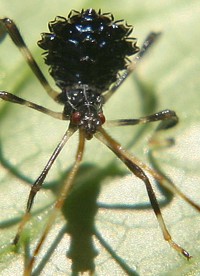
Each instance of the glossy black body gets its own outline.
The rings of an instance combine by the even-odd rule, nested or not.
[[[73,114],[78,112],[80,119],[76,121],[77,125],[85,130],[86,136],[89,140],[103,122],[100,114],[102,114],[102,108],[104,101],[102,93],[108,90],[112,83],[116,82],[119,76],[119,72],[127,68],[128,61],[127,57],[132,55],[139,51],[135,39],[128,37],[132,30],[132,27],[125,24],[123,20],[115,21],[112,15],[108,13],[102,14],[91,9],[70,12],[68,18],[58,17],[53,21],[49,23],[49,27],[50,33],[42,33],[42,39],[37,43],[41,48],[45,50],[45,63],[50,66],[50,73],[57,85],[61,90],[61,94],[57,97],[57,101],[65,105],[64,109],[63,116],[70,119],[73,123]]]
[[[138,50],[138,48],[133,46],[133,42],[128,40],[128,36],[133,28],[124,24],[124,22],[114,22],[112,14],[101,14],[92,9],[89,9],[81,12],[73,11],[69,14],[68,19],[62,17],[58,17],[53,21],[49,23],[49,27],[50,33],[42,33],[42,39],[38,43],[39,46],[45,50],[45,63],[50,66],[50,73],[55,80],[57,85],[62,89],[69,87],[77,86],[77,84],[86,84],[101,93],[109,88],[112,83],[116,81],[118,71],[126,68],[126,62],[125,57],[135,54]]]

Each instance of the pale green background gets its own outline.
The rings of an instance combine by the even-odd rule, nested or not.
[[[169,108],[175,110],[181,119],[179,125],[166,134],[170,137],[174,137],[177,143],[174,147],[157,152],[156,157],[162,169],[176,184],[184,192],[196,202],[200,203],[200,177],[199,173],[200,161],[200,76],[200,33],[200,4],[198,0],[188,1],[136,1],[132,0],[116,1],[70,1],[58,0],[28,1],[0,0],[0,15],[13,18],[18,24],[29,47],[47,75],[47,69],[43,64],[40,50],[36,45],[36,41],[40,39],[40,32],[47,32],[47,23],[57,15],[67,16],[71,9],[79,10],[90,7],[114,14],[116,19],[124,19],[135,26],[133,36],[137,37],[139,46],[149,31],[162,31],[163,35],[137,70],[137,76],[149,93],[150,105],[144,106],[149,102],[141,96],[141,88],[135,84],[134,77],[130,77],[106,106],[105,113],[107,118],[127,118],[138,117],[150,112]],[[164,240],[152,211],[99,211],[97,218],[98,229],[113,248],[125,261],[141,275],[200,275],[199,262],[200,250],[199,213],[177,197],[163,211],[166,222],[174,239],[191,253],[194,258],[188,262],[171,249]],[[65,130],[67,123],[56,121],[49,117],[21,107],[0,102],[0,132],[3,154],[10,163],[31,180],[36,179]],[[7,169],[0,167],[0,213],[1,227],[0,231],[1,257],[0,265],[1,275],[22,275],[23,267],[23,255],[11,253],[8,246],[16,231],[16,224],[12,227],[7,227],[13,218],[17,219],[23,214],[29,190],[29,186],[11,174]],[[105,173],[105,167],[117,168],[123,171],[124,177],[107,174],[103,182],[103,189],[99,200],[112,204],[117,202],[132,203],[148,202],[144,185],[129,173],[119,161],[97,141],[93,140],[88,143],[85,158],[85,164],[92,163],[97,167],[92,173]],[[0,46],[0,88],[11,92],[55,110],[61,110],[60,106],[52,103],[28,68],[18,51],[7,38]],[[65,237],[41,275],[70,275],[70,261],[65,257],[68,247],[68,238]],[[56,180],[62,171],[69,167],[72,163],[77,143],[76,136],[70,141],[57,161],[47,180]],[[96,259],[97,275],[124,275],[122,270],[97,242],[99,254]],[[108,130],[124,145],[129,145],[140,133],[141,127],[128,127]],[[147,161],[148,140],[154,129],[149,127],[130,150],[142,160]],[[49,209],[39,214],[30,225],[32,235],[31,246],[39,235],[43,220],[47,218]],[[45,190],[38,194],[34,210],[47,206],[55,200],[52,192]],[[65,222],[60,216],[48,240],[47,248]],[[155,97],[156,101],[153,105],[150,100]],[[158,198],[162,201],[162,196],[157,191]],[[90,172],[89,178],[96,177]],[[43,254],[47,251],[45,246]]]

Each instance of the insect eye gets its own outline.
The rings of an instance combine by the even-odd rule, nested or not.
[[[71,121],[73,124],[78,125],[80,123],[81,117],[81,113],[79,112],[74,112],[71,117]]]
[[[105,117],[103,113],[99,113],[98,116],[100,120],[102,125],[105,123]]]

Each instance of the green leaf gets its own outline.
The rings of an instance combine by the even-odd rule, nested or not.
[[[40,32],[47,32],[47,22],[54,19],[56,15],[67,16],[71,9],[79,10],[90,7],[115,14],[115,20],[124,19],[134,26],[133,36],[138,38],[138,44],[141,45],[149,31],[162,31],[162,36],[139,65],[137,70],[119,89],[105,107],[106,119],[135,118],[168,108],[176,111],[180,119],[179,125],[165,132],[165,137],[175,138],[175,145],[161,150],[155,150],[154,155],[155,161],[164,174],[168,177],[191,199],[199,205],[200,199],[200,176],[199,172],[200,160],[200,122],[200,86],[199,73],[200,65],[199,50],[200,8],[199,1],[148,1],[82,1],[69,2],[64,0],[20,2],[0,0],[1,17],[10,17],[17,23],[30,49],[46,76],[48,72],[36,43],[40,38]],[[119,203],[132,206],[132,210],[119,210],[99,208],[96,218],[96,226],[101,235],[119,257],[111,256],[95,238],[95,245],[100,253],[95,259],[97,275],[126,275],[118,263],[123,259],[124,263],[141,275],[197,275],[200,270],[199,264],[200,248],[199,229],[200,217],[198,212],[177,196],[167,195],[168,204],[161,208],[167,226],[174,240],[190,252],[193,258],[188,261],[174,251],[164,240],[156,219],[150,207],[144,210],[143,206],[150,203],[143,183],[137,179],[95,138],[87,143],[83,165],[77,178],[74,196],[78,207],[81,200],[78,195],[84,195],[84,189],[95,198],[99,192],[98,202],[105,203],[112,207]],[[33,218],[24,231],[19,247],[15,253],[11,244],[16,233],[18,224],[24,212],[31,183],[38,177],[67,127],[66,122],[60,122],[33,110],[0,101],[0,156],[1,160],[0,171],[0,267],[1,275],[19,275],[23,274],[24,252],[24,245],[32,251],[41,235],[59,190],[60,184],[73,163],[77,144],[77,134],[69,141],[50,172],[44,188],[37,194],[33,209]],[[7,37],[0,45],[0,89],[7,91],[56,111],[61,111],[62,107],[52,102],[31,72],[17,49]],[[63,215],[59,215],[38,257],[37,264],[45,266],[40,275],[70,275],[72,261],[65,256],[69,250],[69,234],[64,234],[67,223],[65,217],[69,208],[66,204]],[[153,134],[155,125],[142,127],[138,126],[108,129],[109,133],[126,148],[144,162],[152,166],[148,156],[148,141]],[[161,207],[166,199],[150,177]],[[49,249],[54,241],[55,250],[48,261]],[[53,80],[49,77],[50,84],[54,85]],[[55,238],[60,234],[61,242]],[[83,199],[86,203],[90,200]]]

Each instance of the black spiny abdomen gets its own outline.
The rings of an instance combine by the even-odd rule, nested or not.
[[[138,48],[127,37],[131,31],[131,27],[125,25],[120,21],[113,21],[113,16],[110,14],[103,14],[95,12],[92,8],[87,10],[82,10],[81,12],[73,11],[69,14],[68,19],[62,17],[58,17],[53,21],[49,23],[49,29],[51,33],[46,33],[42,34],[42,40],[38,41],[39,46],[45,50],[45,63],[50,66],[50,73],[55,80],[57,85],[62,89],[62,88],[79,84],[86,84],[94,87],[102,92],[108,89],[111,84],[116,81],[118,71],[126,68],[126,62],[125,57],[132,55],[138,51]]]

